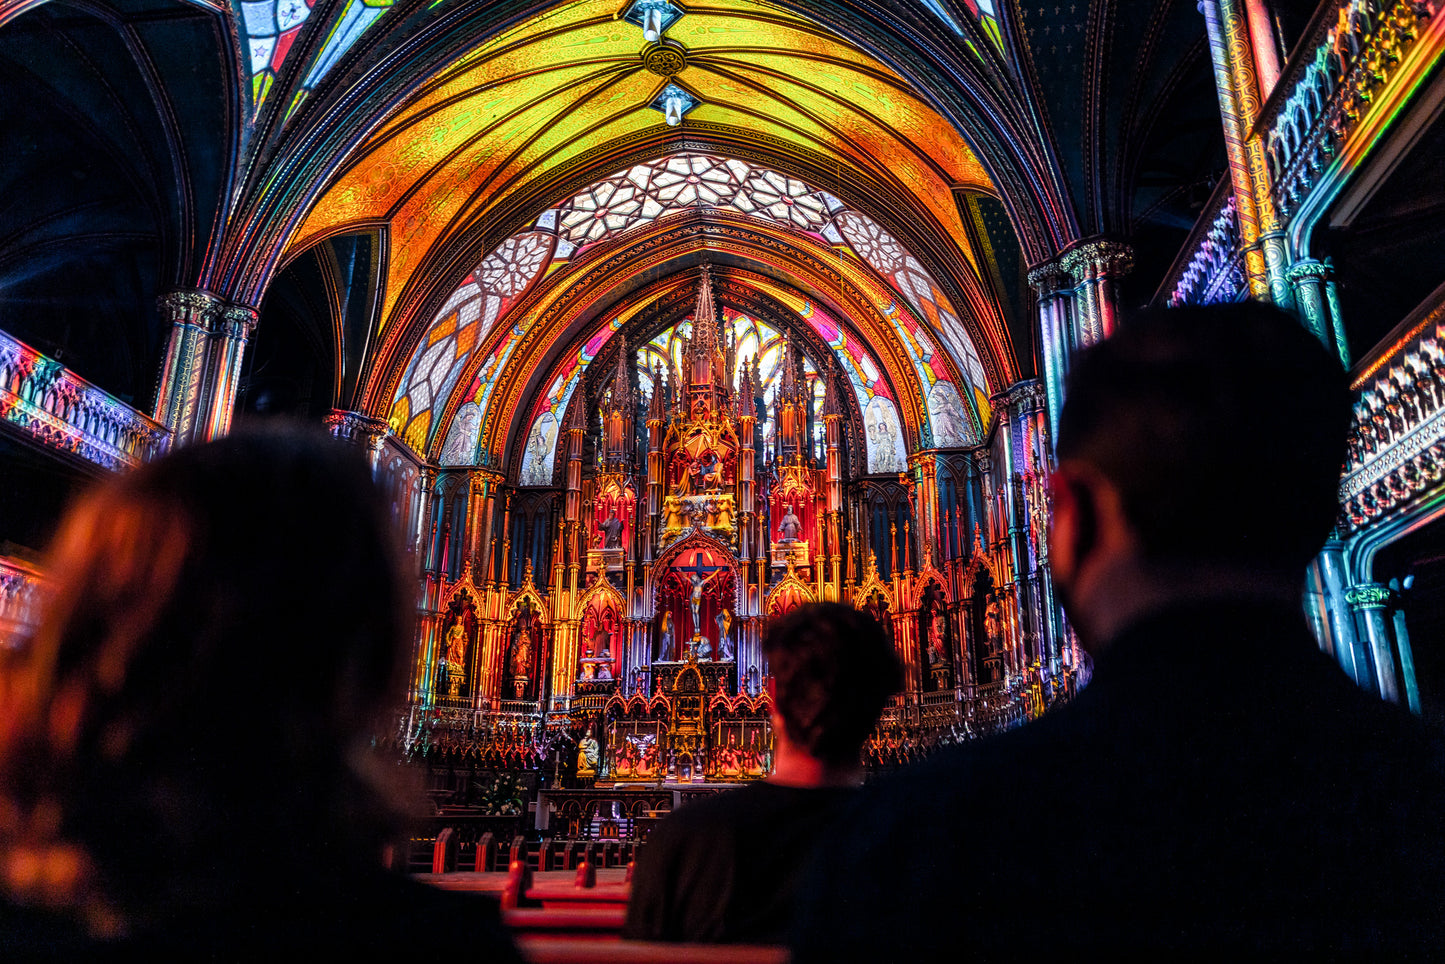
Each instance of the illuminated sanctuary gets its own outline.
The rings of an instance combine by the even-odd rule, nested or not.
[[[418,615],[408,692],[387,745],[430,770],[439,805],[525,814],[523,796],[492,799],[499,785],[556,791],[554,819],[577,833],[588,806],[564,793],[646,787],[741,783],[770,772],[770,671],[759,644],[770,620],[809,600],[839,600],[873,612],[893,639],[906,679],[864,751],[879,769],[1034,718],[1087,682],[1088,670],[1053,592],[1046,532],[1053,435],[1072,352],[1111,334],[1122,309],[1254,299],[1281,304],[1337,354],[1359,393],[1336,538],[1311,568],[1303,598],[1320,644],[1362,685],[1431,718],[1445,718],[1445,131],[1445,13],[1439,0],[1164,0],[1151,4],[969,0],[898,2],[322,0],[0,0],[0,84],[7,107],[0,230],[0,645],[22,645],[45,574],[39,559],[67,497],[89,480],[267,416],[307,419],[366,449],[418,573]],[[1264,412],[1240,432],[1290,432]]]

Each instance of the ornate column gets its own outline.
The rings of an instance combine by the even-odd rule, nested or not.
[[[469,547],[469,555],[478,584],[491,577],[489,569],[494,554],[490,550],[495,520],[496,493],[505,480],[504,474],[493,470],[475,470],[469,474],[472,491],[472,504],[469,514],[469,521],[473,523]]]
[[[1322,621],[1327,629],[1336,660],[1358,685],[1369,689],[1373,683],[1373,670],[1370,661],[1359,640],[1346,593],[1347,580],[1343,544],[1336,539],[1330,539],[1312,565],[1319,587],[1319,602]]]
[[[1075,284],[1074,348],[1082,348],[1108,337],[1115,330],[1119,313],[1117,281],[1133,268],[1133,251],[1127,244],[1105,239],[1093,239],[1073,247],[1059,259],[1059,266],[1070,275]]]
[[[207,370],[209,338],[216,316],[224,305],[223,300],[207,292],[196,290],[177,290],[161,296],[158,303],[161,313],[171,324],[166,355],[160,372],[155,401],[154,417],[172,431],[173,444],[184,444],[198,437],[204,418],[204,387]]]
[[[254,308],[229,303],[209,292],[185,289],[171,292],[159,298],[159,308],[172,326],[156,393],[155,417],[173,431],[175,445],[221,437],[228,432],[231,424],[245,347],[258,319]]]
[[[1368,647],[1378,691],[1383,698],[1398,702],[1399,695],[1394,668],[1393,645],[1387,610],[1391,599],[1390,589],[1374,581],[1351,587],[1345,594],[1345,598],[1363,631]]]
[[[826,515],[828,584],[825,599],[836,601],[842,600],[842,560],[841,549],[843,504],[842,500],[841,429],[842,415],[836,399],[835,372],[829,371],[823,415],[826,449]]]
[[[245,348],[256,325],[258,316],[256,309],[231,303],[220,310],[212,336],[212,362],[211,385],[205,438],[218,438],[228,433],[233,417]],[[375,467],[375,453],[378,449],[373,452],[373,470]]]
[[[1332,277],[1333,271],[1328,263],[1309,258],[1301,258],[1291,265],[1286,274],[1294,293],[1296,309],[1311,331],[1328,347],[1337,352],[1345,369],[1350,368],[1350,353],[1342,319],[1339,315]]]
[[[1055,434],[1064,396],[1064,383],[1068,370],[1071,342],[1069,317],[1072,299],[1069,275],[1056,260],[1029,269],[1028,282],[1037,294],[1041,351],[1051,439]]]
[[[1262,301],[1268,300],[1289,311],[1293,306],[1293,293],[1286,277],[1288,259],[1285,237],[1271,191],[1263,141],[1252,130],[1260,114],[1262,100],[1248,20],[1238,0],[1199,0],[1198,8],[1205,19],[1225,138],[1250,298]]]

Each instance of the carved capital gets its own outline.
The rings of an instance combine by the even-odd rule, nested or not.
[[[1297,283],[1307,280],[1321,282],[1329,279],[1332,274],[1330,266],[1323,262],[1313,259],[1306,258],[1295,262],[1287,269],[1286,276],[1291,283]]]
[[[257,323],[258,313],[256,309],[236,304],[228,304],[219,310],[216,326],[217,333],[244,342],[249,338]]]
[[[188,325],[211,331],[216,318],[225,306],[224,300],[209,292],[193,289],[180,289],[161,295],[157,300],[158,307],[163,317],[174,325]]]
[[[1050,294],[1070,286],[1071,280],[1068,273],[1058,260],[1051,260],[1030,268],[1027,273],[1027,280],[1030,286],[1041,296]]]
[[[1059,264],[1077,283],[1091,277],[1118,277],[1126,274],[1133,268],[1134,258],[1132,247],[1122,242],[1103,239],[1097,239],[1080,244],[1069,251],[1060,259]]]
[[[1379,609],[1385,608],[1390,601],[1391,591],[1386,587],[1377,583],[1367,583],[1348,589],[1345,594],[1346,601],[1354,610]]]

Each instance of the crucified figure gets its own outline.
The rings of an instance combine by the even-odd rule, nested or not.
[[[700,613],[704,587],[725,570],[720,569],[704,579],[696,572],[691,572],[690,577],[692,588],[690,598],[693,630],[695,635],[700,634],[701,630],[701,624]]]

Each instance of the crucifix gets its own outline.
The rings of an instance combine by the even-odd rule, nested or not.
[[[723,566],[709,566],[704,564],[704,553],[695,549],[691,566],[674,566],[675,571],[688,573],[688,579],[691,584],[690,601],[693,635],[694,641],[701,633],[701,604],[704,587],[720,573],[729,567]]]

